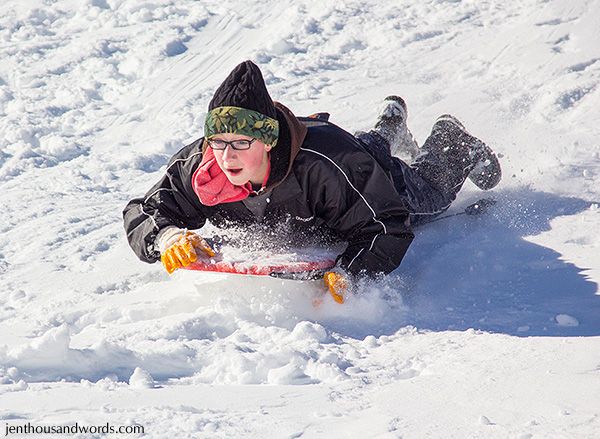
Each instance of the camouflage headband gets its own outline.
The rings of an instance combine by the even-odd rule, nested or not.
[[[208,112],[205,122],[204,135],[207,139],[217,134],[226,133],[233,133],[255,138],[267,145],[275,146],[277,142],[279,134],[279,124],[277,120],[269,117],[259,112],[239,107],[229,106],[223,106],[214,108]]]

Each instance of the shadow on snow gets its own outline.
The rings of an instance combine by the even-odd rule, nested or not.
[[[471,328],[520,336],[600,336],[600,297],[597,284],[586,277],[584,268],[563,260],[560,254],[552,249],[527,241],[524,237],[537,235],[551,229],[550,222],[557,217],[575,215],[589,208],[592,202],[576,198],[564,197],[548,193],[520,190],[502,193],[497,196],[498,204],[480,217],[459,216],[423,226],[416,231],[416,238],[400,269],[396,272],[406,286],[404,301],[410,308],[402,324],[414,324],[418,329],[444,330],[451,329],[462,330]],[[574,317],[576,326],[560,326],[555,318],[562,313]]]

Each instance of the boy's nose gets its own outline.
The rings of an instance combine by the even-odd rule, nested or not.
[[[235,158],[237,155],[237,151],[232,148],[231,145],[226,145],[226,146],[223,152],[223,157],[226,158]]]

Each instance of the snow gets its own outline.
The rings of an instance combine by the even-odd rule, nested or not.
[[[146,388],[153,388],[155,385],[154,381],[152,377],[148,372],[143,369],[136,367],[133,373],[129,379],[129,385],[133,388],[143,389]]]
[[[308,2],[242,1],[27,0],[0,4],[0,385],[0,417],[6,425],[144,425],[145,433],[130,437],[594,437],[600,429],[600,256],[600,185],[600,108],[600,1],[521,0],[505,4],[472,1],[380,2],[364,0]],[[410,129],[421,143],[439,114],[452,113],[501,154],[505,178],[489,195],[467,183],[449,213],[456,213],[485,196],[493,196],[498,203],[482,216],[457,216],[422,227],[400,268],[383,281],[358,285],[358,293],[341,306],[325,295],[321,283],[181,271],[169,277],[160,266],[140,263],[127,246],[120,213],[128,200],[142,194],[159,178],[170,155],[202,134],[202,124],[212,92],[236,64],[248,58],[259,63],[272,96],[302,115],[328,110],[333,122],[351,131],[369,129],[385,95],[398,94],[407,100]]]
[[[574,317],[567,314],[558,314],[555,318],[556,321],[559,326],[566,326],[575,327],[579,325],[579,324],[578,320]]]

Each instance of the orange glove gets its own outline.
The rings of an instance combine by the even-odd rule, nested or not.
[[[176,269],[187,266],[197,260],[197,255],[196,250],[200,250],[210,257],[214,257],[215,253],[205,240],[198,235],[190,231],[186,231],[180,236],[178,240],[169,246],[161,255],[161,261],[168,273],[172,274]]]
[[[349,284],[348,280],[341,274],[337,272],[330,272],[325,272],[324,278],[324,282],[333,298],[337,303],[344,304],[344,296],[347,291]]]

